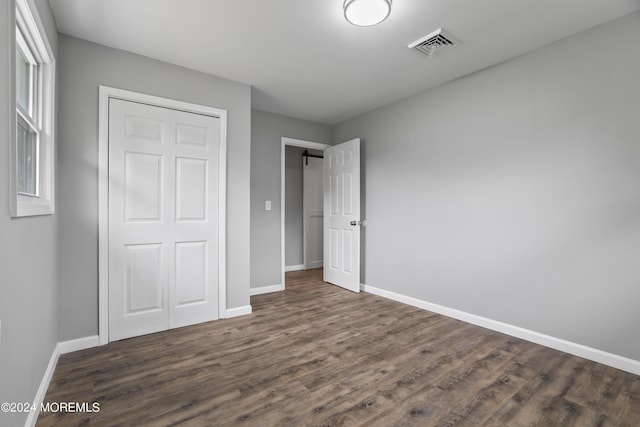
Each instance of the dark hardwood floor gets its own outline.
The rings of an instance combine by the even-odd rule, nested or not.
[[[287,291],[252,297],[253,315],[213,322],[126,340],[61,356],[44,402],[99,402],[101,411],[92,413],[41,413],[37,426],[114,425],[143,426],[187,425],[194,426],[614,426],[640,426],[640,377],[502,334],[365,293],[355,294],[322,282],[321,270],[287,273]]]

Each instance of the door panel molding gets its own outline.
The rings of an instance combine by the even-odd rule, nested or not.
[[[158,107],[216,117],[220,121],[217,182],[218,186],[218,302],[219,318],[226,318],[229,314],[226,308],[226,177],[227,111],[220,109],[104,86],[100,86],[99,91],[99,206],[99,297],[99,345],[109,343],[109,99],[116,99],[140,103]],[[194,154],[201,146],[201,131],[195,127],[183,127],[179,136],[181,143],[194,146]],[[132,122],[130,132],[144,138],[153,138],[155,134],[152,123]]]

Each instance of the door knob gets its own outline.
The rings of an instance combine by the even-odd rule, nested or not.
[[[352,226],[358,226],[362,224],[361,221],[351,221],[350,224]]]

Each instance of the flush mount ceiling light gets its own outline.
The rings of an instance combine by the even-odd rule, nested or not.
[[[389,16],[391,9],[391,0],[345,0],[343,8],[344,8],[344,15],[348,22],[354,25],[364,27],[376,25],[384,21]]]

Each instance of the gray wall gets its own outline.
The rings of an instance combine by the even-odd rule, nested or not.
[[[361,136],[365,148],[366,228],[366,284],[519,326],[640,361],[640,309],[640,261],[640,49],[640,14],[636,13],[564,40],[527,55],[337,125],[334,129],[334,142]]]
[[[122,51],[61,35],[59,42],[60,83],[59,90],[59,182],[58,203],[60,218],[60,267],[59,271],[60,293],[59,333],[61,341],[98,334],[98,86],[104,85],[228,110],[227,207],[227,308],[249,305],[249,231],[250,214],[249,205],[250,147],[251,135],[250,86],[208,75]]]
[[[13,83],[14,65],[14,0],[8,0],[0,5],[0,57],[0,154],[0,318],[1,322],[0,339],[0,402],[32,402],[57,341],[57,294],[56,269],[57,215],[11,219],[9,204],[9,166],[11,135],[10,130],[14,128],[15,90]],[[55,56],[57,56],[57,31],[46,0],[37,0],[36,4]],[[9,414],[0,412],[0,426],[23,426],[28,414]]]
[[[281,284],[281,228],[280,224],[281,212],[280,190],[281,168],[281,137],[287,137],[329,144],[331,143],[331,127],[324,125],[252,109],[251,184],[251,288]],[[265,211],[265,200],[272,200],[272,211]]]
[[[303,251],[303,160],[302,153],[308,149],[292,146],[287,146],[285,150],[285,266],[298,266],[304,264]],[[318,150],[308,150],[310,154],[321,155],[324,153]]]

